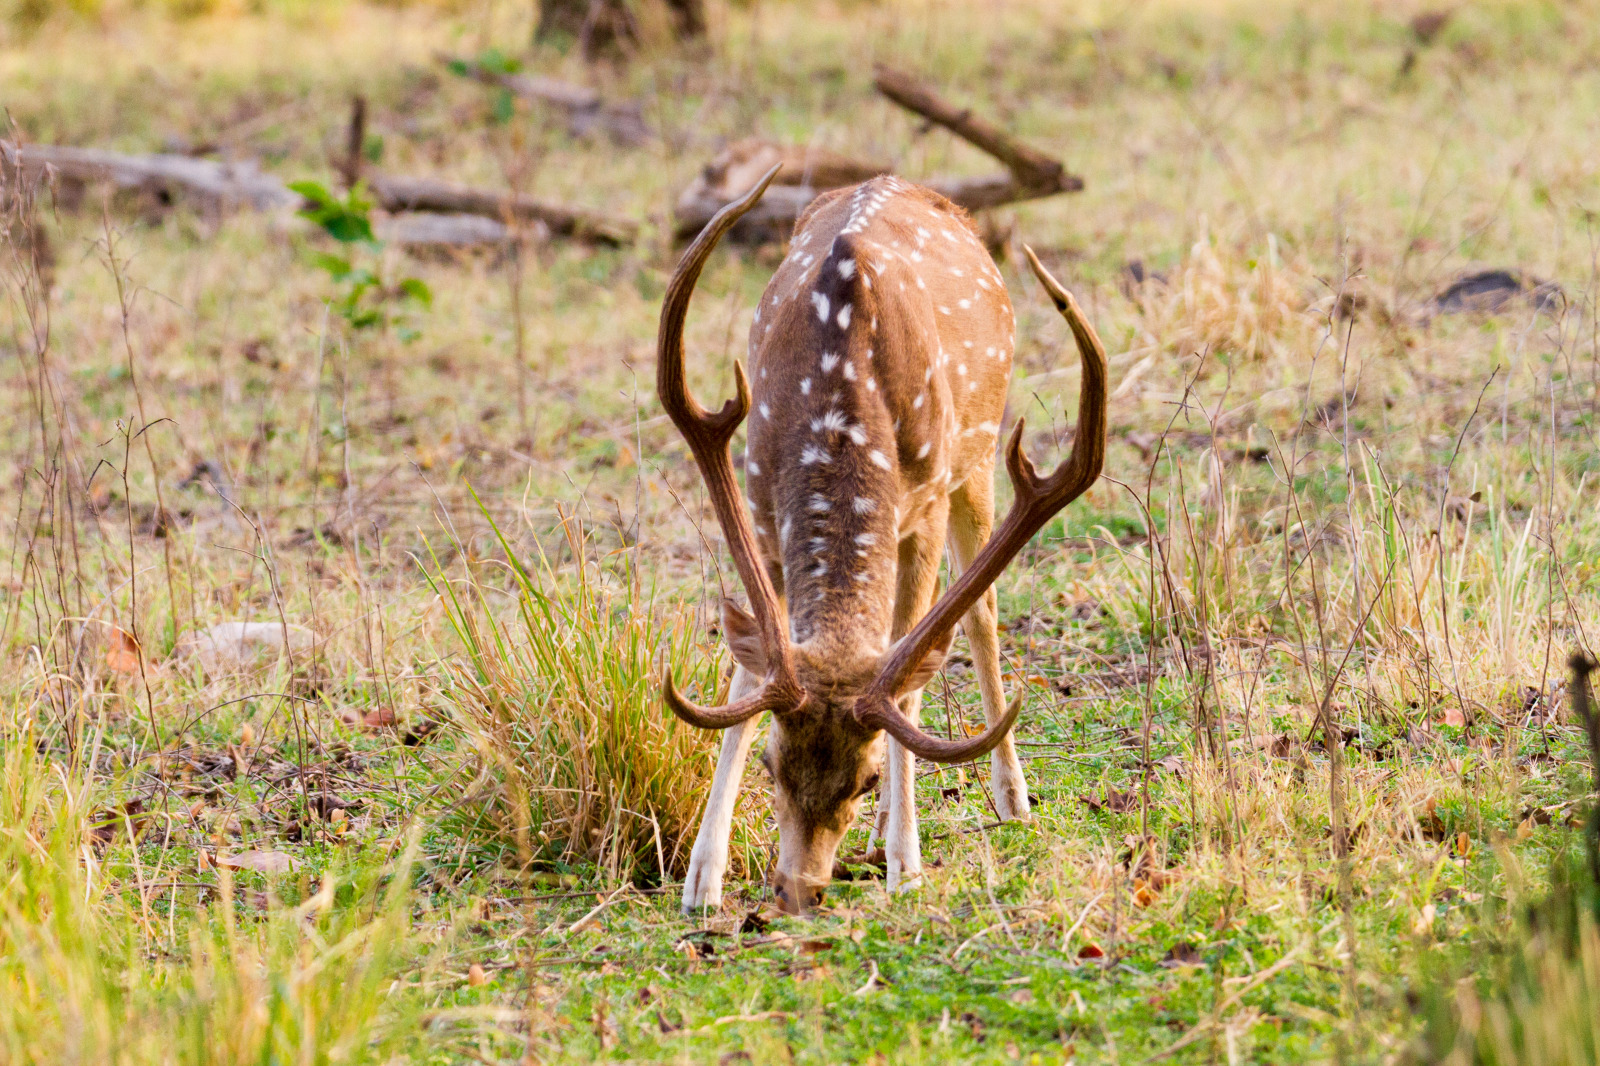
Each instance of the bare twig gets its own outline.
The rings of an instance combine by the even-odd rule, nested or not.
[[[1082,190],[1082,179],[1067,173],[1063,163],[1039,152],[967,109],[957,108],[909,74],[878,64],[875,68],[874,84],[882,94],[897,104],[947,129],[970,144],[1001,162],[1018,184],[1029,190],[1040,190],[1043,194]]]

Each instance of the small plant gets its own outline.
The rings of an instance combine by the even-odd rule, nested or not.
[[[496,49],[483,50],[475,60],[454,59],[448,63],[448,69],[457,76],[491,81],[517,74],[521,71],[521,63]],[[491,120],[497,124],[507,123],[515,116],[516,102],[513,92],[503,84],[496,84],[490,112]]]
[[[395,325],[397,334],[405,342],[416,340],[420,333],[394,310],[395,305],[432,307],[432,292],[424,282],[414,277],[404,277],[392,285],[385,284],[377,261],[383,245],[375,237],[370,218],[371,205],[359,184],[341,199],[319,183],[301,180],[290,187],[306,201],[298,213],[312,221],[347,250],[345,255],[317,252],[313,259],[343,291],[331,305],[354,331]],[[372,266],[358,265],[358,254],[369,260]]]

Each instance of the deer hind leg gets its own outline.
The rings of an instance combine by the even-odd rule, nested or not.
[[[722,744],[705,810],[692,852],[684,886],[682,909],[686,914],[702,908],[719,909],[722,899],[722,884],[728,861],[732,818],[745,767],[761,715],[724,730]],[[736,700],[758,688],[762,679],[738,666],[731,682],[729,700]]]
[[[963,628],[967,635],[980,688],[986,721],[991,724],[1004,717],[1006,702],[1002,684],[997,632],[997,595],[992,585],[963,618]],[[952,494],[949,524],[950,546],[957,565],[964,571],[989,539],[993,526],[992,471],[977,470]],[[1012,733],[1007,735],[991,752],[991,779],[998,816],[1005,821],[1027,821],[1031,818],[1028,791]]]
[[[888,739],[887,810],[885,841],[889,892],[912,888],[921,877],[920,845],[915,802],[915,771],[913,754],[892,738]],[[916,533],[900,543],[892,639],[900,640],[931,607],[937,587],[946,519],[945,510],[936,507]],[[900,697],[900,709],[912,723],[919,721],[922,693],[919,689]]]

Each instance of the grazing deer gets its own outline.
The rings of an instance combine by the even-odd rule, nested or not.
[[[749,614],[725,599],[721,622],[736,664],[727,706],[698,707],[665,678],[664,701],[685,723],[726,732],[682,898],[685,911],[719,905],[734,803],[759,716],[769,710],[774,719],[762,761],[770,772],[780,841],[773,888],[784,911],[805,913],[821,901],[842,838],[880,776],[888,733],[885,846],[889,889],[908,887],[921,873],[912,756],[952,764],[992,754],[992,786],[1001,818],[1027,820],[1029,795],[1011,735],[1023,698],[1004,701],[996,629],[995,580],[1036,531],[1094,482],[1102,470],[1106,427],[1106,362],[1103,347],[1074,300],[1027,250],[1030,266],[1072,329],[1082,360],[1080,418],[1070,457],[1050,477],[1040,477],[1021,449],[1023,422],[1019,418],[1004,452],[1016,502],[993,537],[993,464],[1011,369],[1015,319],[1002,279],[963,211],[939,195],[889,176],[823,195],[798,219],[790,251],[756,307],[750,342],[752,382],[736,362],[737,397],[712,414],[689,395],[681,336],[690,298],[703,266],[722,235],[760,199],[775,169],[716,216],[685,253],[666,291],[658,338],[658,391],[664,407],[691,448],[751,605]],[[947,741],[919,729],[920,689],[943,664],[957,619],[964,619],[988,725],[980,736]],[[728,443],[751,407],[743,494],[735,478]],[[947,541],[959,576],[935,605],[939,565]]]

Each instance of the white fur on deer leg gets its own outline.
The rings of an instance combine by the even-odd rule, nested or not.
[[[685,880],[682,908],[685,913],[708,908],[713,909],[721,907],[723,878],[727,867],[732,819],[745,765],[758,727],[758,717],[747,720],[725,731],[707,804],[692,852]],[[760,687],[761,679],[738,667],[730,687],[731,698],[739,698]]]
[[[887,746],[888,782],[887,786],[888,814],[885,842],[888,890],[892,893],[915,887],[921,876],[920,843],[915,802],[915,757],[892,738]],[[919,721],[921,696],[920,690],[900,700],[902,710],[913,723]]]
[[[1026,822],[1031,820],[1031,810],[1026,781],[1013,743],[1005,743],[991,752],[991,783],[998,816],[1003,821],[1017,821]]]

